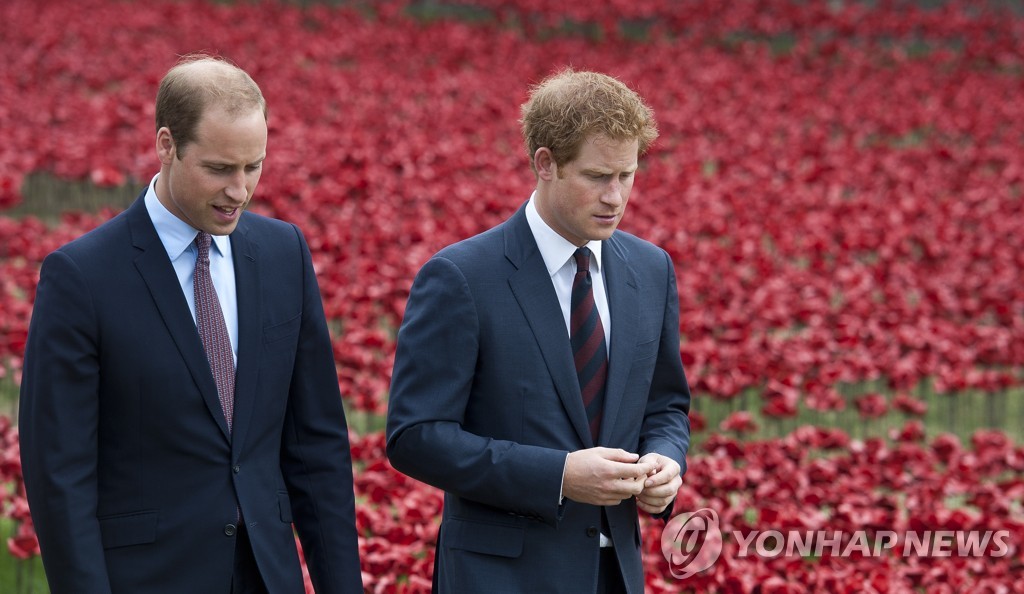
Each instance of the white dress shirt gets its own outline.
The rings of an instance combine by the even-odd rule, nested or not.
[[[536,208],[534,194],[530,199],[526,207],[526,217],[552,281],[565,321],[567,334],[571,334],[571,296],[573,280],[576,273],[576,264],[573,256],[577,247],[553,230],[542,218]],[[611,324],[606,288],[602,272],[602,241],[592,240],[586,244],[592,253],[590,264],[595,304],[598,309],[605,335],[606,345],[610,346]]]
[[[571,296],[573,280],[577,271],[574,254],[578,248],[553,230],[542,218],[536,208],[534,192],[527,204],[525,213],[529,225],[553,284],[565,320],[567,335],[571,335]],[[611,321],[606,288],[602,272],[602,241],[591,240],[586,245],[592,253],[590,265],[595,304],[598,309],[605,335],[607,353],[610,349]],[[612,543],[608,536],[601,532],[599,547],[611,547]],[[559,505],[564,500],[564,468],[563,466],[563,486],[560,490]]]

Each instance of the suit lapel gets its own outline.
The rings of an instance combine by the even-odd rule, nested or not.
[[[594,446],[587,421],[568,338],[565,329],[565,321],[548,273],[526,218],[524,208],[520,208],[504,226],[505,253],[507,258],[518,270],[509,277],[509,285],[523,312],[536,339],[560,399],[573,427],[586,447]]]
[[[135,266],[145,282],[167,328],[201,393],[206,405],[225,437],[230,437],[218,397],[216,385],[193,319],[177,277],[145,207],[144,199],[140,197],[127,211],[133,246],[140,251],[135,260]]]
[[[238,227],[231,235],[233,259],[235,273],[238,316],[238,360],[237,364],[232,449],[236,456],[241,450],[256,404],[250,400],[257,393],[256,386],[260,361],[262,329],[261,313],[262,309],[262,295],[258,264],[259,245],[249,239],[244,213]]]
[[[622,245],[617,241],[614,236],[610,239],[605,241],[602,250],[602,262],[612,322],[611,341],[609,352],[609,369],[607,378],[603,420],[599,436],[598,444],[609,444],[618,410],[624,394],[636,343],[636,335],[639,319],[639,294],[634,272],[628,263],[627,256]]]

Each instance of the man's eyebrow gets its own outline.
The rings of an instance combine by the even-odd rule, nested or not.
[[[585,174],[595,174],[608,175],[612,173],[615,169],[603,167],[595,166],[593,167],[588,167],[581,170]],[[639,165],[634,165],[636,166],[621,170],[620,173],[633,173],[639,169]]]
[[[237,166],[239,164],[229,161],[212,159],[214,160],[201,160],[200,164],[204,166],[233,167]],[[266,154],[257,159],[243,164],[243,166],[249,166],[261,164],[266,158]]]

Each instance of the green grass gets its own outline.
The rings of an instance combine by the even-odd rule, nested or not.
[[[12,419],[17,419],[17,406],[19,395],[18,386],[15,385],[12,379],[8,373],[7,376],[0,378],[0,415],[5,415]]]
[[[16,558],[4,551],[0,551],[0,592],[8,594],[45,594],[49,592],[41,560],[37,557],[29,560],[21,560]],[[11,520],[5,518],[0,520],[0,532],[4,537],[4,545],[6,545],[6,539],[15,533],[15,528]]]
[[[377,414],[352,408],[347,401],[344,404],[346,419],[350,432],[362,435],[379,432],[384,430],[386,420],[384,415]]]
[[[57,223],[64,212],[97,212],[105,208],[122,210],[133,202],[147,182],[130,181],[124,185],[113,188],[100,188],[87,181],[69,181],[58,178],[48,173],[34,173],[26,177],[21,189],[23,199],[21,203],[9,209],[0,210],[0,216],[15,218],[23,216],[33,216],[49,223]]]
[[[719,425],[731,413],[744,410],[750,413],[759,429],[746,437],[750,439],[764,439],[784,436],[799,426],[808,425],[842,429],[852,438],[888,437],[890,432],[899,429],[910,419],[917,418],[891,408],[892,393],[875,381],[841,387],[840,392],[846,398],[845,410],[823,412],[810,409],[800,402],[796,417],[781,419],[767,417],[760,412],[763,402],[758,395],[748,392],[730,400],[717,400],[698,393],[693,396],[692,409],[705,417],[708,428],[693,436],[695,445],[712,434],[721,432]],[[966,445],[973,433],[979,429],[992,428],[1004,431],[1016,443],[1024,443],[1024,388],[1018,388],[999,393],[969,391],[952,394],[937,394],[932,391],[930,381],[924,381],[912,395],[927,404],[927,411],[920,419],[924,425],[927,440],[943,433],[955,434]],[[854,404],[856,397],[872,392],[883,394],[890,403],[889,413],[877,419],[861,419]]]

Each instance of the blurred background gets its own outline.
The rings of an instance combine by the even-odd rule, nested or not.
[[[715,509],[724,529],[1011,530],[1008,554],[984,559],[900,556],[740,558],[727,542],[722,563],[684,581],[673,579],[660,549],[661,526],[643,519],[648,592],[1024,592],[1024,105],[1024,2],[912,0],[565,0],[219,1],[205,0],[3,0],[0,4],[0,406],[0,529],[8,548],[0,554],[0,592],[48,592],[21,484],[17,434],[17,398],[25,340],[40,263],[46,254],[125,209],[155,174],[153,106],[158,81],[182,54],[201,51],[223,56],[249,71],[265,92],[270,111],[268,158],[252,210],[299,224],[309,240],[327,313],[353,442],[364,585],[372,592],[428,592],[441,494],[392,470],[384,455],[382,430],[396,334],[413,276],[435,250],[503,221],[529,197],[534,182],[519,132],[518,111],[531,85],[564,66],[608,72],[639,92],[654,109],[662,135],[643,161],[622,228],[664,246],[675,262],[680,293],[682,355],[693,394],[693,448],[675,510]]]

